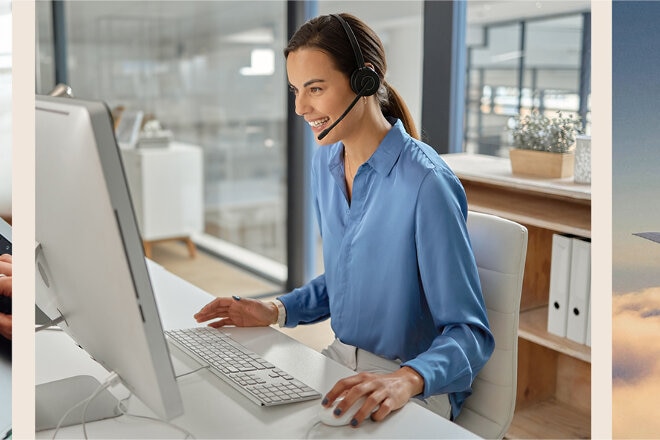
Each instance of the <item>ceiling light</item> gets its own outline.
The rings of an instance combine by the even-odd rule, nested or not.
[[[251,65],[248,67],[243,67],[240,69],[240,73],[245,76],[260,76],[273,75],[274,71],[274,63],[275,57],[273,49],[253,49],[251,53]]]
[[[272,44],[274,41],[273,29],[271,28],[262,27],[228,35],[223,39],[226,41],[235,43],[258,44]]]

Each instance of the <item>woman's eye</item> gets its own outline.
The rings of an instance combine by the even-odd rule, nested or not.
[[[321,88],[319,87],[311,87],[310,89],[310,93],[315,94],[320,92],[321,90]]]

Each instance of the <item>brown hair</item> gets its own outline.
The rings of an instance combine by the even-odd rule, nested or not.
[[[290,39],[284,51],[285,58],[292,52],[302,48],[317,48],[330,56],[338,70],[350,78],[353,71],[357,68],[355,56],[348,37],[339,20],[329,15],[324,15],[313,18],[301,26]],[[387,66],[384,49],[381,41],[377,34],[362,21],[355,16],[345,13],[340,13],[341,17],[349,24],[357,40],[365,62],[371,64],[381,81],[381,85],[376,94],[383,114],[400,119],[408,133],[416,139],[420,138],[407,106],[397,91],[384,80]]]

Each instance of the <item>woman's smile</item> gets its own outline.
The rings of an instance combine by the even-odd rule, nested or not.
[[[312,129],[315,132],[319,131],[319,132],[323,130],[330,120],[329,116],[317,119],[307,121],[309,125]]]

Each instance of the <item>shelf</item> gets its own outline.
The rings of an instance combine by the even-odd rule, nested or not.
[[[520,312],[519,337],[561,353],[591,364],[591,348],[583,344],[580,344],[566,338],[560,337],[547,332],[547,327],[548,307],[546,306]]]
[[[590,438],[591,388],[591,347],[548,333],[547,323],[553,236],[557,233],[587,238],[591,238],[591,185],[575,184],[572,178],[560,179],[547,179],[513,175],[509,159],[475,154],[447,154],[442,157],[460,180],[465,190],[469,210],[496,215],[522,224],[528,229],[528,245],[523,279],[519,323],[517,385],[515,415],[506,438]]]
[[[496,215],[524,224],[564,233],[591,238],[591,185],[574,184],[571,179],[537,179],[512,175],[509,160],[501,158],[479,155],[451,154],[442,156],[461,181],[468,196],[469,209]]]
[[[591,185],[574,183],[573,178],[552,179],[513,175],[509,159],[498,157],[476,154],[461,153],[459,154],[445,154],[441,156],[459,178],[463,177],[471,181],[486,183],[493,185],[522,191],[535,192],[546,196],[552,196],[590,202],[591,198]]]
[[[553,438],[591,438],[591,422],[589,413],[559,402],[552,398],[524,408],[516,409],[513,420],[505,438],[510,439]]]

